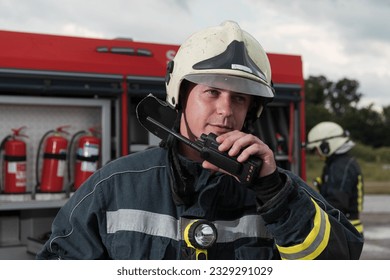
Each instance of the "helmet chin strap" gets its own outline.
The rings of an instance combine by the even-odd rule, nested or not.
[[[188,123],[187,117],[186,114],[186,105],[189,93],[191,89],[191,83],[185,80],[186,81],[185,85],[183,82],[182,88],[182,92],[186,93],[185,94],[181,94],[181,98],[179,100],[179,105],[180,103],[179,109],[178,109],[180,113],[179,130],[182,134],[182,131],[180,131],[181,121],[183,118],[187,135],[186,137],[190,139],[188,140],[194,141],[199,138],[199,137],[194,134]]]
[[[184,118],[184,122],[186,130],[186,131],[188,135],[187,137],[192,141],[193,141],[195,140],[199,138],[192,132],[192,130],[189,125],[188,122],[185,111],[183,111],[182,116],[183,120]]]
[[[199,161],[201,159],[199,154],[198,153],[198,152],[187,146],[183,144],[179,147],[181,147],[180,151],[191,158],[193,160]],[[192,141],[194,141],[199,138],[199,137],[194,134],[191,129],[186,116],[185,110],[183,110],[182,113],[181,118],[183,118],[184,123],[187,134],[187,136],[186,137]]]

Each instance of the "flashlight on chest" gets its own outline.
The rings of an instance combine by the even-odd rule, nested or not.
[[[208,260],[208,249],[212,247],[215,243],[217,239],[217,230],[214,224],[208,221],[204,220],[195,220],[195,221],[187,225],[184,231],[184,239],[186,243],[187,247],[195,249],[196,260]]]

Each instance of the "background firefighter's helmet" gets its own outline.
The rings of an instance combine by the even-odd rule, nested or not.
[[[184,79],[194,83],[199,83],[218,88],[252,95],[257,97],[258,102],[256,107],[252,109],[252,115],[257,119],[260,115],[264,104],[272,100],[274,95],[274,91],[271,85],[271,67],[267,56],[261,45],[249,34],[245,31],[241,29],[237,23],[231,21],[227,21],[218,26],[205,29],[194,34],[187,39],[180,47],[174,59],[168,65],[166,80],[167,98],[167,102],[176,109],[179,103],[179,95],[180,87]]]
[[[332,122],[320,122],[310,130],[308,134],[307,145],[306,147],[309,149],[317,148],[318,152],[323,156],[328,157],[335,153],[340,147],[350,140],[348,132],[344,130],[341,126],[336,123]]]

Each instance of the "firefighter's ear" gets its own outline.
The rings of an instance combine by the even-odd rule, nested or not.
[[[166,85],[168,85],[170,81],[171,75],[171,74],[173,71],[174,65],[174,61],[172,60],[168,62],[166,70],[165,81]]]

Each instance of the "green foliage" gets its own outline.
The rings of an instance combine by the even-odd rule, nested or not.
[[[324,120],[329,120],[332,118],[332,114],[325,108],[321,105],[308,103],[306,105],[306,125],[307,131],[311,129],[313,127],[318,123]]]
[[[341,118],[339,122],[341,126],[342,126],[351,133],[351,137],[367,145],[374,147],[380,147],[386,145],[386,135],[388,132],[384,124],[382,115],[378,112],[372,109],[372,105],[367,107],[359,109],[351,109]]]
[[[335,83],[332,83],[330,87],[327,92],[327,100],[329,101],[330,111],[338,117],[339,117],[346,113],[350,108],[354,108],[359,102],[362,94],[358,92],[359,83],[355,80],[350,80],[345,78]]]
[[[315,178],[321,176],[323,167],[324,165],[324,161],[314,154],[307,154],[306,159],[306,176],[307,180],[306,180],[309,185],[313,187],[312,183]]]
[[[325,91],[330,85],[330,84],[326,78],[326,77],[322,76],[314,77],[316,76],[311,76],[306,80],[305,81],[305,95],[306,103],[317,105],[322,105],[322,107],[324,107],[326,98]]]
[[[351,154],[355,156],[356,158],[366,162],[373,163],[377,163],[383,165],[390,165],[390,147],[387,147],[375,148],[358,143],[357,143],[355,147],[351,150]]]
[[[351,154],[361,161],[370,162],[372,163],[377,161],[377,155],[375,151],[372,147],[360,144],[361,143],[357,143],[355,147],[351,150]]]
[[[355,147],[351,150],[351,154],[356,158],[361,167],[365,182],[383,182],[386,187],[390,190],[390,168],[390,147],[386,147],[375,149],[369,146],[364,145],[357,143]],[[306,157],[306,167],[307,181],[309,185],[312,185],[312,180],[316,177],[322,175],[322,169],[324,165],[324,161],[316,155],[309,152]]]
[[[365,107],[358,108],[358,104],[363,94],[358,92],[359,84],[356,80],[352,80],[345,78],[335,82],[329,81],[325,76],[310,76],[305,82],[306,131],[306,133],[315,125],[322,121],[334,121],[350,132],[352,139],[374,148],[385,147],[390,147],[390,106],[383,107],[383,112],[379,112],[374,109],[372,104]]]

